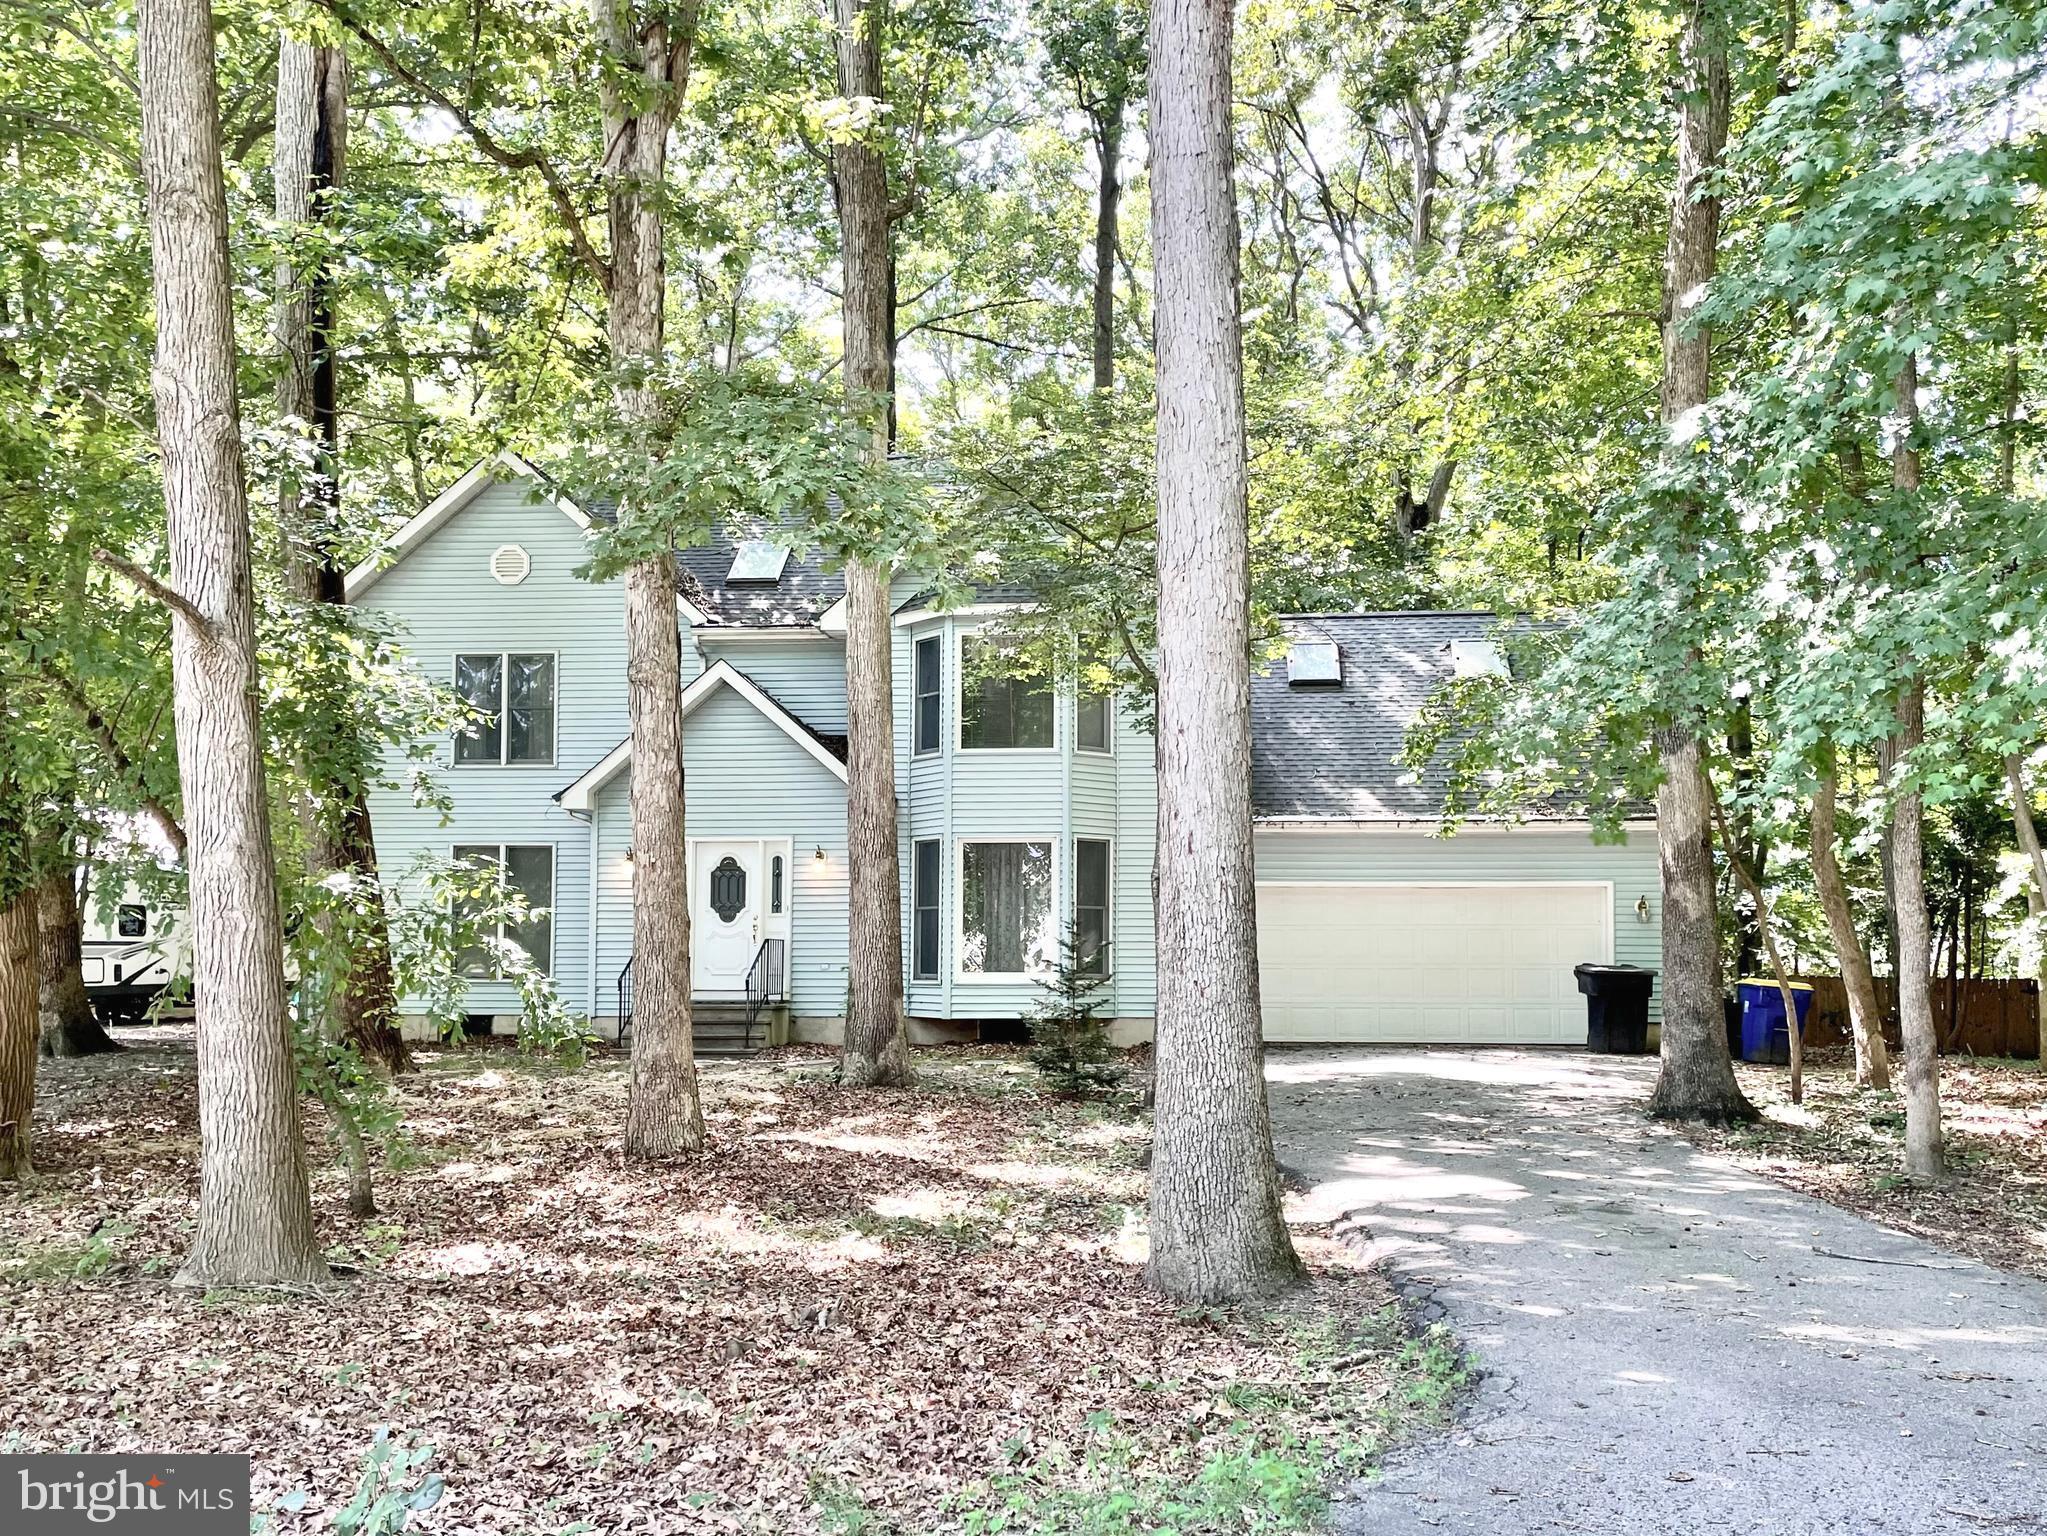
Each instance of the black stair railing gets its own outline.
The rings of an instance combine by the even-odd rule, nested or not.
[[[616,985],[618,1000],[618,1039],[620,1044],[625,1044],[629,1038],[632,1019],[633,989],[633,961],[630,957],[618,974]]]
[[[754,1049],[753,1035],[757,1022],[770,1003],[781,1000],[785,991],[785,941],[777,936],[760,942],[748,972],[745,985],[745,1045],[748,1050]]]

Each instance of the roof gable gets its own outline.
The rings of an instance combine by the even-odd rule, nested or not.
[[[748,702],[808,754],[843,783],[847,780],[847,767],[827,741],[727,661],[720,658],[689,684],[681,694],[681,715],[685,719],[721,688],[727,688]],[[592,810],[595,795],[630,764],[632,742],[628,736],[582,775],[552,797],[566,810],[587,813]]]
[[[482,460],[400,527],[380,550],[350,571],[345,578],[344,595],[351,603],[364,595],[386,574],[493,485],[520,478],[530,482],[535,503],[553,507],[583,531],[594,526],[591,516],[558,492],[550,481],[535,466],[511,450],[505,450]]]

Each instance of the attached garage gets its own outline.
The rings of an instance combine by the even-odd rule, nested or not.
[[[1266,1038],[1276,1041],[1569,1044],[1584,1041],[1585,1009],[1572,970],[1579,962],[1613,960],[1615,897],[1611,881],[1562,883],[1463,883],[1261,882],[1258,890],[1261,982]]]
[[[1580,1045],[1586,1041],[1587,1012],[1572,971],[1583,961],[1660,968],[1660,877],[1653,821],[1631,821],[1624,840],[1601,839],[1564,804],[1530,805],[1516,818],[1463,820],[1446,833],[1453,774],[1442,757],[1419,767],[1406,760],[1410,730],[1432,698],[1458,678],[1512,672],[1500,619],[1475,613],[1385,613],[1290,617],[1283,622],[1288,652],[1253,678],[1251,697],[1259,955],[1266,1039],[1284,1042]]]

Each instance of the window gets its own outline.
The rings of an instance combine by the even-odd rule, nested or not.
[[[733,561],[726,578],[727,584],[775,584],[779,582],[789,556],[789,550],[768,540],[746,539],[737,544]]]
[[[920,754],[935,752],[939,748],[940,703],[941,638],[935,635],[919,639],[915,646],[914,695],[914,736],[913,751]]]
[[[939,974],[941,844],[937,839],[916,842],[913,852],[913,980],[936,980]]]
[[[551,764],[555,756],[556,658],[547,654],[482,653],[456,655],[454,671],[455,690],[480,715],[477,723],[456,734],[453,760],[458,764]]]
[[[708,883],[709,905],[721,923],[729,925],[747,906],[747,880],[745,868],[733,857],[727,854],[712,871]]]
[[[967,750],[1022,749],[1048,749],[1054,745],[1054,690],[1049,676],[1018,677],[1005,670],[1000,653],[970,636],[962,639],[960,746]]]
[[[1340,687],[1342,682],[1340,649],[1335,642],[1321,638],[1300,638],[1291,643],[1288,654],[1288,682],[1292,687]]]
[[[475,927],[478,942],[465,947],[458,962],[462,974],[473,979],[497,979],[504,975],[502,959],[506,947],[517,947],[541,973],[551,973],[554,851],[550,845],[456,845],[453,859],[476,870],[478,876],[456,899],[456,918],[464,929]]]
[[[122,903],[116,909],[116,934],[122,938],[143,938],[147,932],[147,908],[142,904]]]
[[[776,854],[771,860],[770,901],[770,914],[781,914],[784,907],[784,858]]]
[[[1057,948],[1053,898],[1053,843],[1031,842],[967,842],[961,844],[960,941],[959,970],[964,974],[995,976],[1041,975],[1050,971]]]
[[[1107,753],[1111,751],[1113,699],[1109,693],[1089,690],[1083,685],[1076,698],[1076,749],[1084,752]]]
[[[1075,955],[1084,974],[1109,975],[1112,846],[1107,840],[1079,839],[1075,841],[1074,930]]]
[[[1509,661],[1496,642],[1484,639],[1458,639],[1451,642],[1450,649],[1453,677],[1459,679],[1486,677],[1512,677]]]

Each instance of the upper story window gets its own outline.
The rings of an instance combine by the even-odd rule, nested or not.
[[[1076,751],[1108,754],[1112,750],[1113,700],[1109,693],[1090,690],[1083,682],[1076,698]]]
[[[552,654],[462,653],[455,657],[454,675],[456,692],[476,710],[480,720],[454,736],[455,764],[552,764],[555,756],[556,714],[556,659]]]
[[[932,635],[917,640],[914,650],[914,752],[920,754],[935,752],[939,749],[942,640],[940,636]]]
[[[970,635],[961,642],[960,719],[960,747],[964,750],[1009,750],[1048,749],[1054,746],[1054,687],[1048,675],[1020,675],[999,648]]]

